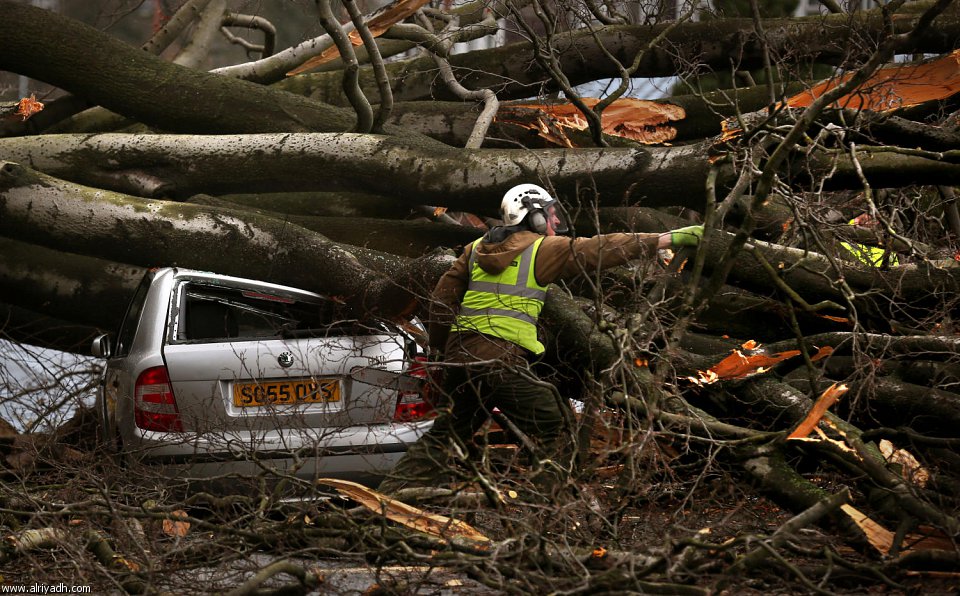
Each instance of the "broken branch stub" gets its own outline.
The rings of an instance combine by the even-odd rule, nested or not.
[[[684,108],[674,104],[629,98],[621,98],[610,104],[602,113],[601,125],[603,133],[620,137],[644,144],[663,144],[676,138],[677,131],[670,123],[684,119],[686,115]],[[579,109],[571,103],[514,103],[500,108],[496,118],[498,122],[514,124],[535,131],[544,139],[558,146],[569,147],[575,146],[563,129],[580,131],[588,129],[588,124]],[[594,98],[581,98],[582,102],[592,109],[600,100]]]

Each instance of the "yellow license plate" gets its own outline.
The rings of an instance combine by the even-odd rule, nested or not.
[[[339,402],[341,398],[339,379],[300,379],[298,380],[270,381],[255,383],[235,383],[233,390],[233,401],[235,406],[242,407],[307,403],[322,403]]]

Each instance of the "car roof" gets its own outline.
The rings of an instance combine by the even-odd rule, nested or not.
[[[316,300],[333,300],[330,296],[294,287],[253,279],[220,274],[208,271],[177,267],[156,268],[153,273],[157,277],[169,275],[176,280],[194,281],[214,285],[220,285],[280,294],[294,295],[301,299]]]

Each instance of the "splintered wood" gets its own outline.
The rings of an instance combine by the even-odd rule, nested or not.
[[[0,117],[7,119],[18,119],[25,121],[32,116],[44,109],[44,104],[36,99],[35,95],[31,94],[29,97],[25,97],[16,102],[4,102],[0,103]]]
[[[914,64],[899,65],[880,69],[854,91],[841,97],[832,106],[842,108],[883,112],[899,109],[949,97],[960,91],[960,49],[937,59]],[[830,90],[847,81],[850,74],[821,82],[810,89],[787,99],[787,106],[796,108],[808,106],[815,100]]]
[[[445,541],[456,539],[466,541],[478,548],[491,541],[490,539],[467,523],[446,516],[431,514],[356,483],[344,480],[328,478],[317,479],[317,484],[333,487],[343,495],[352,499],[372,512],[379,514],[410,529],[430,535]]]
[[[676,137],[677,130],[669,123],[684,119],[686,115],[682,107],[671,104],[628,98],[621,98],[611,103],[602,113],[601,128],[605,134],[617,136],[645,144],[658,144],[667,142]],[[502,105],[496,117],[497,122],[509,123],[536,131],[540,137],[555,145],[572,148],[577,145],[568,137],[567,130],[581,131],[588,129],[588,122],[579,109],[571,103],[529,103]],[[581,98],[586,106],[593,108],[600,101],[594,98]]]
[[[429,1],[427,0],[399,0],[384,7],[363,22],[374,38],[379,37],[392,26],[412,15]],[[339,49],[334,45],[308,60],[298,67],[288,72],[287,76],[297,75],[335,59],[339,56]],[[348,33],[348,38],[353,46],[359,46],[363,44],[360,34],[356,29]]]

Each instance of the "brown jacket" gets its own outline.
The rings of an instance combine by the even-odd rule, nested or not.
[[[443,351],[446,360],[453,362],[471,362],[495,359],[520,362],[527,356],[526,350],[506,340],[471,332],[449,333],[469,282],[468,260],[472,247],[472,243],[440,279],[432,294],[429,331],[431,349]],[[660,234],[630,233],[615,233],[585,238],[571,238],[563,236],[545,237],[538,251],[533,273],[541,285],[575,277],[580,274],[621,265],[640,256],[654,254]],[[477,247],[478,265],[489,273],[499,273],[540,236],[530,231],[515,232],[500,243],[480,243]]]

